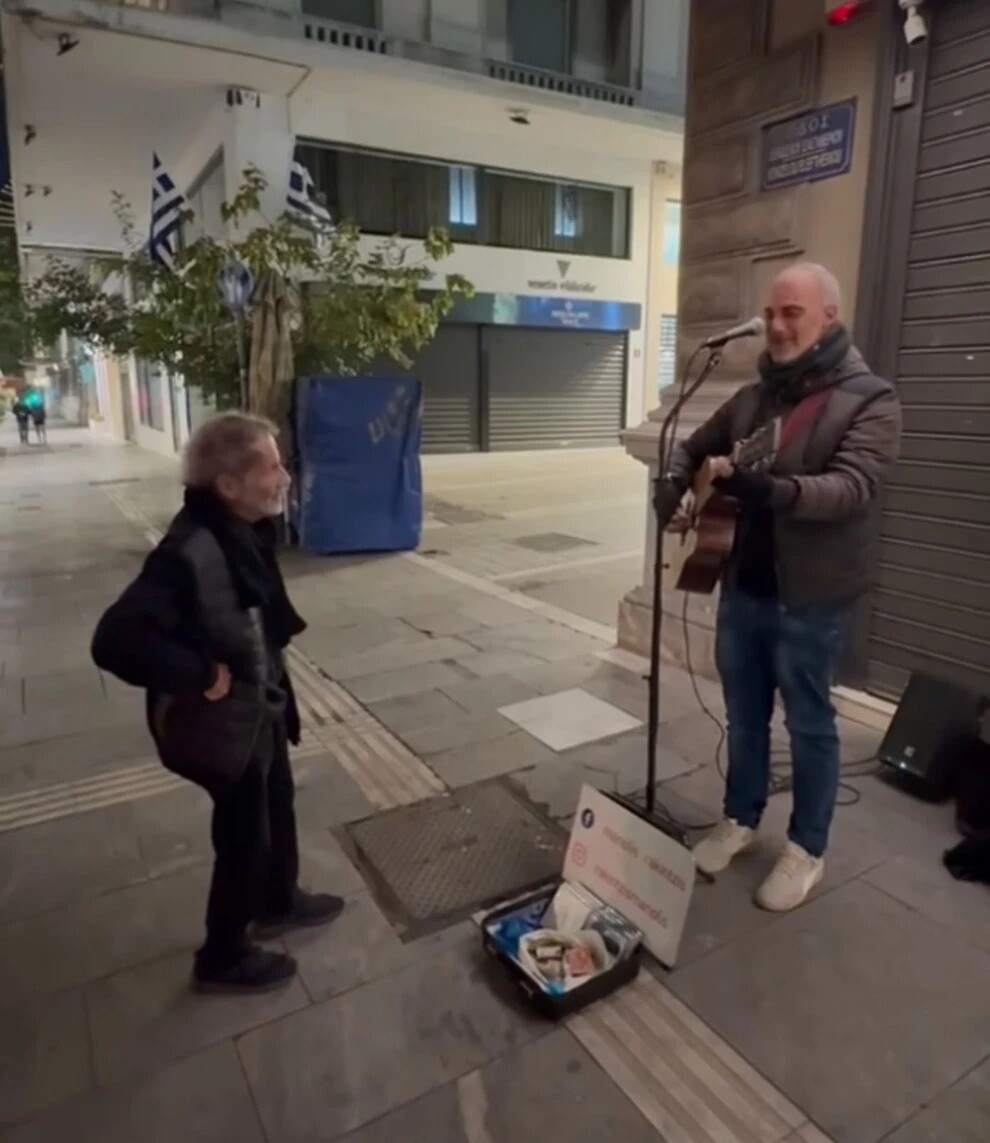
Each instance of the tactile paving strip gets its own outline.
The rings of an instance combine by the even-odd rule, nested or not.
[[[401,911],[409,927],[461,920],[481,907],[525,891],[557,876],[562,866],[566,839],[561,832],[541,819],[499,781],[465,788],[445,797],[390,811],[348,826],[346,831],[366,867],[389,897],[390,912]]]

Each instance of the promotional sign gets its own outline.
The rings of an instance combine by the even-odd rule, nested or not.
[[[614,300],[575,298],[542,295],[494,294],[480,293],[469,299],[461,299],[444,321],[488,325],[575,329],[615,332],[638,330],[642,324],[642,309],[641,304]]]
[[[674,967],[694,885],[696,865],[688,850],[632,812],[590,786],[583,788],[562,872],[566,881],[578,882],[633,923],[643,934],[645,946],[667,967]]]
[[[788,119],[763,128],[761,154],[761,190],[768,191],[845,175],[851,168],[855,129],[857,100],[853,99]]]

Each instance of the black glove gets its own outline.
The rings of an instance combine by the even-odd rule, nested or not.
[[[718,478],[713,481],[713,486],[724,494],[735,498],[748,505],[755,507],[765,506],[769,501],[773,492],[774,478],[766,473],[735,468],[731,476]]]
[[[774,508],[787,508],[796,499],[798,492],[797,486],[793,480],[776,478],[768,473],[743,469],[735,469],[731,476],[715,479],[712,485],[721,492],[738,500],[749,507],[760,508],[769,506],[772,500]]]
[[[653,502],[659,528],[665,529],[675,515],[684,495],[684,491],[678,483],[668,478],[655,481]]]

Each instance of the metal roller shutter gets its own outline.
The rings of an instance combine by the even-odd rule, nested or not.
[[[374,375],[395,375],[416,377],[422,381],[424,389],[423,453],[451,453],[477,451],[480,447],[480,416],[479,327],[471,325],[451,325],[440,325],[434,339],[421,351],[410,369],[405,370],[392,363],[379,363],[369,371]]]
[[[485,331],[489,385],[489,447],[493,450],[519,450],[558,447],[615,445],[624,422],[627,335],[623,334],[575,331],[490,328]]]
[[[878,693],[898,697],[912,671],[921,670],[990,694],[990,4],[983,0],[946,0],[929,14],[933,27],[898,362],[898,385],[905,413],[902,456],[885,499],[878,587],[872,605],[868,647],[870,688]]]

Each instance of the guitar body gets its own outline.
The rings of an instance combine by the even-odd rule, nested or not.
[[[692,485],[689,501],[668,525],[664,546],[665,568],[671,572],[675,590],[709,595],[715,590],[734,545],[740,510],[738,501],[721,493],[713,486],[707,459],[699,470]],[[770,466],[778,450],[780,431],[779,422],[772,422],[752,436],[736,445],[731,456],[737,467],[761,468]]]
[[[715,590],[734,544],[740,508],[737,501],[718,492],[711,486],[706,464],[699,473],[692,487],[693,501],[688,511],[674,519],[668,529],[665,544],[665,566],[672,571],[675,590],[708,595]]]

